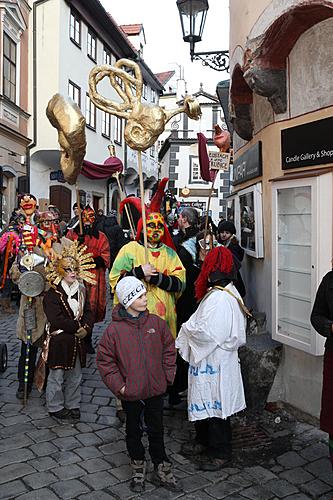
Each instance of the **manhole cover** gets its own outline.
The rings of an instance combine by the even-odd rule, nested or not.
[[[233,437],[232,441],[234,450],[253,448],[265,447],[271,444],[272,442],[270,438],[263,429],[260,428],[257,424],[253,423],[254,424],[240,425],[233,426]]]

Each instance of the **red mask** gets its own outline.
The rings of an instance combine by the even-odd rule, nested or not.
[[[95,211],[92,208],[88,207],[82,211],[82,219],[83,225],[87,226],[87,225],[91,226],[94,224],[96,217]]]

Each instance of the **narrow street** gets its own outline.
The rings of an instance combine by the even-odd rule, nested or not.
[[[97,500],[140,498],[129,489],[130,468],[125,446],[123,427],[115,416],[115,400],[101,381],[95,362],[95,356],[89,356],[82,389],[81,422],[75,425],[59,425],[48,416],[45,406],[45,398],[34,389],[25,409],[15,396],[17,388],[16,371],[19,343],[15,336],[16,315],[1,315],[0,341],[7,344],[9,357],[7,370],[0,374],[0,499],[41,500],[70,499]],[[167,451],[174,465],[175,474],[183,486],[183,493],[173,493],[161,488],[157,489],[147,480],[145,493],[141,498],[154,500],[180,498],[196,500],[222,499],[237,500],[264,500],[285,498],[295,500],[317,499],[332,500],[333,478],[329,462],[326,435],[313,426],[298,422],[290,415],[281,411],[246,420],[246,415],[240,416],[234,423],[234,457],[233,466],[218,472],[200,472],[195,464],[180,454],[181,445],[191,435],[191,426],[187,423],[185,411],[165,409],[166,441]],[[109,310],[106,320],[94,329],[94,343],[101,336],[110,316]]]

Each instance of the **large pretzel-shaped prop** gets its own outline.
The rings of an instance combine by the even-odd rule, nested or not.
[[[156,105],[148,105],[141,102],[143,83],[141,71],[138,64],[128,59],[120,59],[112,66],[107,65],[97,66],[92,69],[89,76],[89,94],[92,101],[97,107],[106,112],[127,120],[124,133],[126,143],[133,149],[139,151],[144,151],[153,145],[164,130],[166,123],[176,114],[184,112],[192,119],[198,120],[201,114],[200,104],[193,97],[189,96],[185,97],[183,106],[171,111],[167,111],[163,108]],[[97,84],[105,77],[109,77],[112,86],[121,98],[123,102],[119,103],[101,96],[97,91]],[[130,73],[121,68],[129,68]]]

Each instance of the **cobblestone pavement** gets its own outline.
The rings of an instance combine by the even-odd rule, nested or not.
[[[0,342],[6,342],[9,355],[8,369],[0,375],[0,499],[45,500],[64,499],[97,500],[140,498],[155,500],[179,498],[195,500],[223,499],[236,500],[250,499],[255,500],[284,499],[303,500],[310,499],[331,500],[333,496],[333,476],[328,458],[327,436],[311,425],[299,422],[282,410],[256,418],[241,417],[234,421],[235,447],[233,466],[218,472],[200,472],[195,464],[180,454],[181,444],[187,440],[192,432],[184,411],[165,409],[165,429],[167,452],[174,465],[174,472],[182,483],[183,493],[171,493],[162,488],[157,488],[147,481],[145,494],[140,497],[129,490],[130,467],[125,448],[124,429],[115,416],[115,402],[111,394],[102,383],[95,362],[95,356],[88,357],[88,366],[84,370],[84,378],[82,389],[81,422],[75,425],[58,425],[48,416],[45,406],[45,398],[34,389],[25,409],[15,396],[17,387],[16,370],[19,344],[15,337],[16,315],[2,315],[0,319]],[[97,325],[94,331],[94,342],[97,343],[105,327],[105,323]]]

